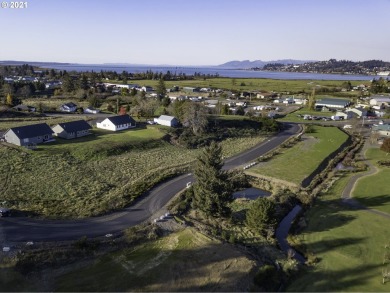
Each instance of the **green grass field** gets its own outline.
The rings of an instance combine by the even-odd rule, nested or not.
[[[368,207],[373,208],[385,212],[390,213],[390,186],[388,181],[390,177],[390,168],[386,167],[381,167],[375,163],[379,160],[383,160],[388,159],[385,152],[382,151],[378,148],[372,148],[367,150],[366,155],[367,159],[371,160],[374,165],[378,168],[378,173],[359,179],[352,194],[354,198],[355,198],[364,205]]]
[[[205,80],[201,79],[177,81],[167,81],[165,82],[167,89],[176,85],[183,87],[205,87],[218,88],[230,90],[249,91],[259,90],[264,91],[289,92],[294,93],[305,91],[307,93],[311,93],[313,86],[320,85],[318,86],[331,88],[340,87],[344,81],[313,80],[281,80],[257,78],[213,78]],[[133,82],[142,86],[145,85],[155,88],[158,84],[158,80],[134,80]],[[358,85],[362,83],[362,81],[351,81],[351,85]],[[358,94],[356,91],[352,93]]]
[[[182,172],[194,161],[200,149],[192,150],[172,145],[160,139],[163,134],[154,127],[145,129],[135,129],[114,133],[110,133],[103,131],[96,131],[96,135],[74,140],[67,140],[57,139],[56,143],[40,145],[36,151],[27,151],[20,147],[0,145],[0,156],[2,160],[0,167],[0,201],[6,201],[7,207],[33,214],[55,217],[83,217],[101,214],[105,212],[123,207],[131,202],[138,196],[166,177]],[[224,157],[229,157],[253,146],[262,141],[262,136],[226,139],[222,143]]]
[[[327,192],[319,197],[314,204],[306,214],[307,226],[298,236],[301,242],[306,248],[308,252],[314,254],[320,261],[313,266],[303,270],[295,280],[288,286],[287,291],[313,292],[330,292],[334,291],[353,292],[390,292],[390,283],[382,284],[382,269],[386,267],[382,263],[386,245],[390,240],[390,219],[361,210],[351,209],[341,203],[340,196],[349,178],[349,176],[341,179]]]
[[[311,110],[306,107],[304,108],[303,108],[288,114],[284,117],[277,120],[279,121],[286,122],[300,122],[298,123],[307,122],[311,122],[313,121],[304,120],[303,117],[298,117],[298,115],[308,115],[326,117],[330,117],[335,114],[332,112],[323,112],[319,111]],[[321,123],[325,122],[321,120]]]
[[[251,270],[256,264],[244,255],[228,245],[224,245],[218,241],[212,240],[190,228],[188,228],[163,238],[119,252],[110,254],[96,260],[94,264],[54,278],[54,291],[106,291],[110,292],[121,291],[146,291],[150,292],[173,291],[245,291],[253,278]]]
[[[315,133],[304,134],[302,141],[290,148],[282,150],[282,154],[278,155],[267,162],[260,163],[253,168],[249,169],[251,172],[292,182],[296,184],[301,184],[302,180],[311,174],[315,170],[319,163],[323,161],[328,155],[334,151],[344,142],[345,142],[348,136],[343,132],[337,128],[333,127],[326,127],[314,126]]]

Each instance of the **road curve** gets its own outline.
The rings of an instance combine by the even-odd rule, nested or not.
[[[158,185],[152,189],[141,199],[129,207],[103,216],[78,220],[58,220],[36,219],[24,217],[6,218],[0,218],[0,231],[2,235],[1,242],[5,243],[29,241],[44,242],[56,241],[75,240],[83,236],[92,237],[96,237],[118,233],[131,226],[139,224],[149,219],[154,214],[167,204],[169,200],[186,186],[187,182],[195,180],[191,174],[187,174],[178,176]],[[299,125],[291,123],[284,123],[285,129],[276,135],[261,143],[253,148],[226,160],[223,169],[230,169],[235,168],[253,160],[278,146],[292,136],[297,134],[301,129]]]

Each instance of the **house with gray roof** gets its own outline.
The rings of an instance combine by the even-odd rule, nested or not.
[[[41,124],[36,124],[18,127],[11,128],[5,132],[4,137],[5,141],[19,146],[33,147],[37,144],[46,142],[53,141],[53,130],[45,123],[39,123]]]
[[[91,134],[90,129],[92,129],[91,125],[90,125],[84,120],[77,120],[79,121],[74,121],[62,123],[57,124],[57,125],[52,128],[54,135],[63,138],[68,139],[72,139],[81,137],[86,136]]]
[[[381,136],[383,136],[390,137],[390,124],[381,124],[377,125],[373,125],[372,127],[372,131],[374,132],[376,132]]]
[[[175,117],[166,115],[162,115],[158,118],[154,118],[154,122],[158,123],[156,124],[172,127],[178,126],[179,122]]]
[[[112,131],[118,131],[136,127],[136,122],[133,118],[126,114],[126,115],[113,116],[109,117],[108,117],[102,121],[96,124],[97,128],[104,129]]]

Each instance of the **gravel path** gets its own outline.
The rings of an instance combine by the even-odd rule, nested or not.
[[[366,207],[356,200],[352,198],[352,195],[355,187],[358,180],[364,177],[373,175],[379,172],[379,169],[368,160],[366,159],[365,154],[367,150],[371,145],[368,141],[366,141],[361,151],[362,156],[364,159],[364,163],[368,164],[368,171],[364,173],[355,174],[355,175],[351,177],[343,191],[341,195],[342,202],[353,208],[365,210],[365,211],[385,217],[390,219],[390,213],[388,213]]]

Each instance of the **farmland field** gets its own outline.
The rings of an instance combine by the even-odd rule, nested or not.
[[[303,179],[310,175],[316,168],[327,156],[338,148],[341,144],[345,142],[348,136],[343,132],[337,128],[333,127],[325,127],[315,126],[314,128],[315,132],[303,135],[302,141],[290,148],[282,150],[282,153],[273,158],[269,161],[258,164],[256,167],[249,169],[251,173],[255,173],[292,182],[299,185]]]
[[[28,151],[19,147],[0,144],[0,156],[2,160],[0,167],[0,201],[5,202],[11,208],[28,213],[53,217],[81,217],[92,216],[123,207],[130,203],[138,196],[165,178],[185,171],[195,159],[200,150],[191,150],[173,145],[160,139],[162,135],[154,126],[146,129],[135,129],[118,133],[109,133],[97,130],[95,135],[83,138],[79,140],[58,140],[53,144],[40,145],[36,151]],[[260,136],[253,137],[228,139],[222,142],[224,156],[228,157],[252,147],[264,139]]]

